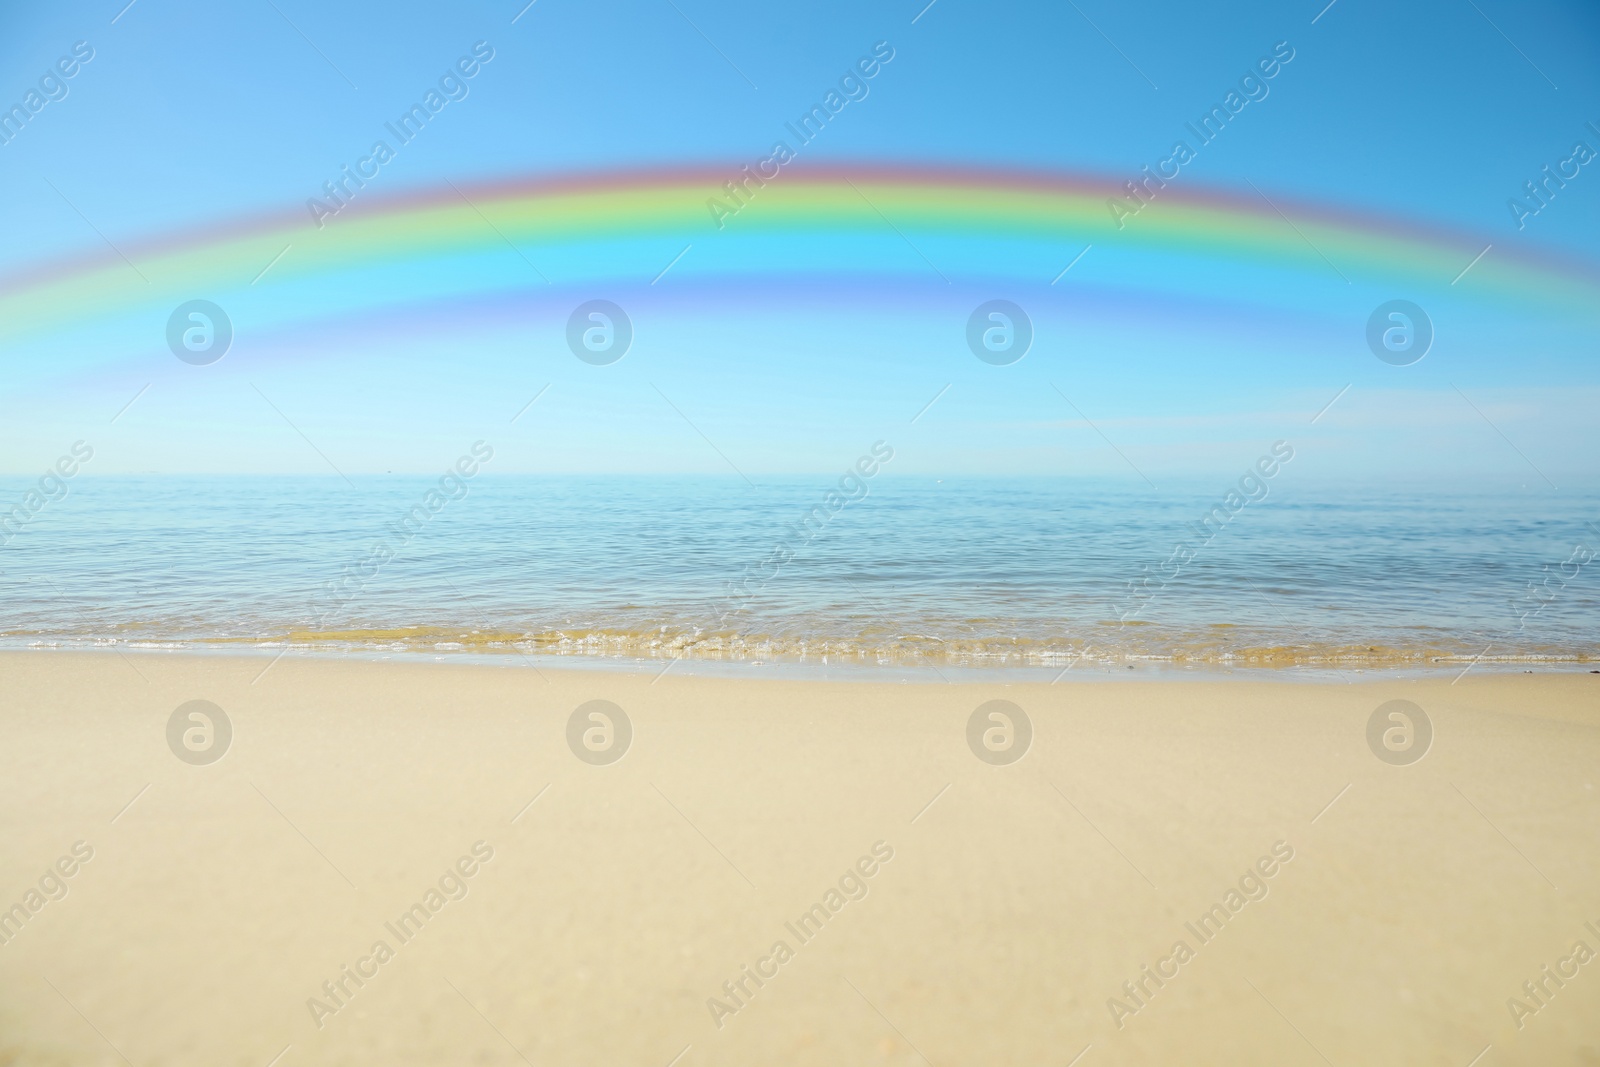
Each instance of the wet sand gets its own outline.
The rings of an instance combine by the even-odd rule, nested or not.
[[[286,657],[271,668],[259,656],[0,653],[0,909],[0,1064],[369,1064],[995,1064],[1470,1064],[1600,1064],[1600,962],[1573,946],[1600,951],[1600,675],[1363,676],[1353,684],[1280,681],[1065,680],[1059,684],[883,684],[535,670],[513,656],[502,666]],[[1433,731],[1421,760],[1386,763],[1368,743],[1369,718],[1391,699],[1414,703]],[[1401,761],[1422,745],[1423,724],[1382,716],[1374,746]]]

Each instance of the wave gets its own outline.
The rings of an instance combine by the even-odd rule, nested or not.
[[[1298,667],[1411,668],[1470,664],[1584,664],[1600,661],[1600,644],[1481,647],[1434,635],[1411,644],[1300,640],[1264,632],[1238,633],[1236,627],[1219,625],[1188,632],[1150,625],[1107,625],[1098,633],[1048,638],[945,638],[922,634],[769,634],[680,630],[662,626],[640,629],[555,629],[529,633],[507,629],[465,629],[428,625],[218,636],[125,632],[115,635],[11,631],[0,634],[0,642],[16,647],[146,647],[204,649],[245,648],[429,654],[470,653],[610,659],[789,663],[825,658],[829,663],[914,666],[1067,667],[1145,662],[1268,669]]]

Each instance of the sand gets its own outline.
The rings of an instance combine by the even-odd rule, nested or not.
[[[1061,684],[893,684],[665,676],[491,665],[286,657],[256,682],[267,660],[246,656],[40,652],[0,654],[0,906],[28,913],[0,950],[0,1064],[276,1065],[337,1064],[1003,1064],[1539,1065],[1600,1063],[1600,961],[1572,955],[1576,941],[1600,952],[1600,676],[1569,674],[1405,678],[1366,673],[1348,684],[1299,682],[1266,672],[1235,681],[1065,679]],[[1406,766],[1382,762],[1367,745],[1368,717],[1391,698],[1423,707],[1435,732],[1425,757]],[[1034,732],[1025,756],[1004,766],[980,761],[968,744],[968,717],[995,698],[1023,707]],[[168,718],[196,698],[224,708],[234,734],[222,759],[191,765],[168,749]],[[625,708],[633,739],[616,763],[585,763],[567,743],[569,716],[591,699]],[[1542,966],[1576,972],[1558,987]]]

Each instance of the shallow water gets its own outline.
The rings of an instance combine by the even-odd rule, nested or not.
[[[1048,666],[1145,658],[1195,663],[1420,665],[1434,662],[1580,660],[1600,653],[1600,562],[1584,563],[1600,546],[1600,494],[1492,490],[1308,489],[1283,484],[1205,528],[1195,525],[1226,496],[1227,484],[1131,488],[1081,480],[937,480],[883,475],[844,487],[830,477],[669,477],[478,477],[429,498],[439,479],[407,476],[340,478],[135,477],[76,480],[0,548],[0,630],[7,644],[229,645],[294,642],[343,649],[786,661],[802,655],[851,662]],[[19,500],[29,481],[0,480],[0,501]],[[1175,544],[1194,554],[1174,569]]]

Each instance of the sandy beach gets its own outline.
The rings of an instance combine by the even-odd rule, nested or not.
[[[1585,674],[1394,678],[1354,682],[1125,680],[1047,685],[889,684],[644,675],[504,666],[285,657],[264,676],[262,657],[17,652],[0,656],[1,905],[13,909],[0,955],[0,1064],[600,1063],[1276,1064],[1582,1064],[1600,1062],[1600,968],[1574,945],[1600,950],[1599,678]],[[1368,718],[1397,698],[1424,709],[1433,734],[1425,757],[1406,766],[1378,759],[1367,743]],[[167,741],[174,710],[196,699],[223,709],[232,736],[214,763],[184,761]],[[969,719],[992,699],[1022,708],[1027,722],[983,719],[969,747]],[[573,711],[599,699],[625,711],[577,723]],[[984,749],[982,727],[1027,751]]]
[[[0,96],[0,590],[0,1067],[1600,1067],[1600,175],[1600,2],[1369,4],[881,3],[174,3],[34,4],[1,25],[13,75]]]

